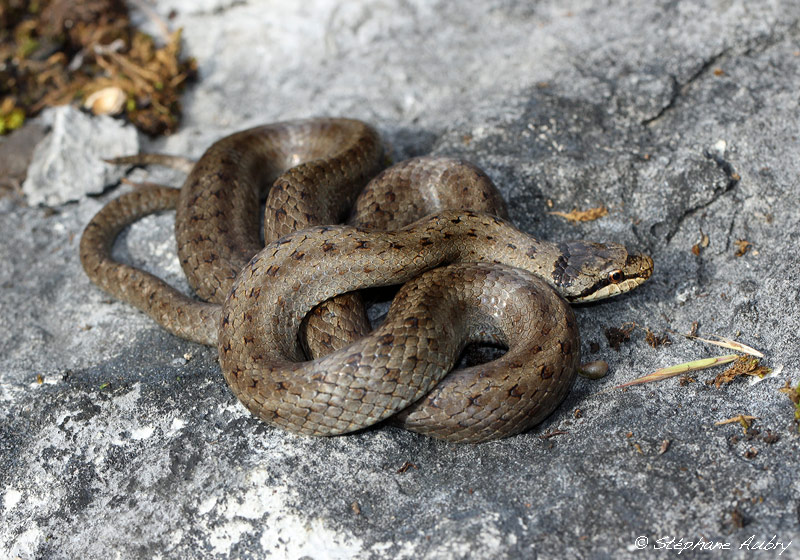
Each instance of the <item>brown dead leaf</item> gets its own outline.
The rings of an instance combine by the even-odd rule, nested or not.
[[[549,214],[558,216],[574,223],[592,221],[596,220],[608,214],[608,210],[605,206],[601,206],[581,211],[574,208],[571,212],[553,211],[549,212]]]
[[[714,386],[718,388],[733,381],[736,378],[742,375],[763,377],[771,372],[771,369],[761,365],[759,359],[751,356],[740,356],[728,369],[717,375],[714,381]]]
[[[741,257],[745,255],[749,250],[752,246],[752,244],[744,239],[741,239],[734,242],[737,247],[735,254],[736,257]]]

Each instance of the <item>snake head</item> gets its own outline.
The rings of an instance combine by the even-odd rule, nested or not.
[[[556,261],[552,276],[556,289],[571,303],[581,303],[599,300],[630,291],[647,280],[653,272],[653,259],[646,255],[628,252],[624,246],[613,243],[596,243],[581,241],[560,243],[561,254]]]

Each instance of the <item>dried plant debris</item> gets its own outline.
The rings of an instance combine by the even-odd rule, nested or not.
[[[730,524],[733,529],[740,529],[744,528],[747,523],[747,519],[742,512],[737,506],[735,509],[730,512]]]
[[[648,328],[645,328],[645,342],[653,348],[657,348],[663,346],[667,346],[671,344],[671,340],[667,334],[665,333],[661,335],[656,334]]]
[[[644,327],[633,322],[623,324],[621,327],[608,327],[604,332],[610,347],[616,351],[620,351],[621,345],[626,342],[628,342],[633,331],[638,328],[645,332],[645,340],[647,344],[654,348],[670,345],[672,342],[667,333],[657,334],[647,327]]]
[[[710,242],[709,236],[700,229],[700,239],[692,248],[692,253],[696,256],[700,256],[701,250],[707,248]]]
[[[630,335],[633,331],[635,327],[635,324],[626,324],[621,327],[610,327],[605,330],[605,335],[611,348],[618,352],[620,351],[622,344],[630,340]]]
[[[604,206],[592,208],[582,211],[574,209],[570,212],[554,211],[549,212],[549,214],[556,215],[574,223],[582,222],[593,221],[605,216],[609,213],[608,209]]]
[[[734,252],[735,257],[741,257],[745,255],[749,251],[753,244],[743,239],[741,239],[734,242],[737,247],[735,254]]]
[[[152,135],[169,133],[177,127],[181,110],[179,96],[186,84],[196,76],[196,62],[192,59],[180,59],[180,31],[165,34],[163,46],[159,46],[151,36],[136,31],[131,25],[124,0],[86,0],[79,2],[68,0],[3,0],[0,4],[0,135],[19,128],[27,118],[34,116],[45,107],[75,102],[80,103],[97,114],[123,114],[142,131]]]
[[[666,379],[683,374],[680,381],[680,386],[686,386],[697,381],[694,377],[689,376],[688,373],[724,364],[733,363],[730,367],[718,375],[712,380],[708,380],[705,384],[712,385],[718,388],[741,376],[755,377],[762,379],[773,373],[772,369],[760,364],[763,354],[759,351],[750,347],[729,339],[713,335],[718,340],[712,340],[700,338],[693,335],[685,335],[689,338],[747,353],[745,355],[733,354],[695,360],[659,369],[651,373],[633,380],[616,386],[615,388],[623,388]],[[784,387],[779,390],[788,395],[795,406],[795,422],[800,432],[800,382],[793,388],[788,380]],[[740,415],[716,424],[720,425],[735,422],[741,423],[746,431],[754,417]],[[770,437],[768,443],[774,443],[778,439]],[[696,328],[691,331],[696,334]]]
[[[410,469],[412,468],[419,471],[419,467],[417,465],[410,461],[405,461],[401,466],[396,472],[399,474],[402,474],[406,472]]]
[[[716,376],[713,383],[716,388],[720,387],[731,382],[736,378],[743,375],[752,376],[762,378],[772,372],[771,369],[761,365],[758,358],[750,356],[739,356],[733,364],[727,369]]]
[[[763,436],[763,441],[767,444],[771,445],[780,441],[780,437],[779,435],[774,433],[767,429],[767,433]]]
[[[761,352],[751,347],[728,338],[716,335],[712,335],[713,339],[699,337],[693,334],[687,334],[686,337],[692,339],[744,353],[753,356],[760,358],[764,358],[764,354]]]
[[[800,382],[793,388],[787,379],[785,386],[779,390],[788,396],[794,405],[795,407],[794,416],[794,420],[798,427],[798,431],[800,431]]]
[[[539,436],[540,439],[548,439],[552,438],[556,436],[564,435],[568,435],[570,433],[567,431],[557,429],[553,429],[553,430]]]
[[[720,426],[729,424],[733,423],[737,423],[741,425],[745,433],[747,433],[747,430],[752,426],[753,422],[758,417],[741,414],[738,415],[725,420],[719,421],[715,423],[716,426]]]
[[[719,375],[713,380],[708,380],[707,384],[719,387],[742,375],[763,378],[773,372],[770,368],[761,365],[760,360],[762,353],[743,344],[720,337],[716,337],[722,340],[708,340],[691,336],[690,338],[717,345],[745,352],[747,355],[732,354],[695,360],[659,369],[649,374],[617,386],[617,388],[621,388],[666,379],[691,372],[731,363],[735,363]],[[685,375],[681,380],[681,386],[685,386],[696,380]]]
[[[659,369],[649,374],[617,386],[615,388],[622,388],[666,379],[692,371],[695,371],[733,362],[740,356],[737,355],[722,356],[697,360]]]
[[[690,334],[683,335],[690,339],[734,350],[746,354],[745,356],[735,354],[699,359],[659,369],[649,374],[618,386],[620,388],[661,380],[683,374],[681,381],[681,386],[685,386],[697,380],[686,375],[691,372],[734,362],[737,362],[714,380],[709,380],[707,384],[714,384],[718,387],[731,381],[739,376],[744,375],[762,378],[773,372],[770,368],[760,365],[760,358],[764,357],[763,353],[751,347],[730,339],[712,334],[710,338],[701,338],[696,336],[698,323],[694,323]],[[649,329],[645,328],[646,340],[653,346],[651,339],[657,338]]]

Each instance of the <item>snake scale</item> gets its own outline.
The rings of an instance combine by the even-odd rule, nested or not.
[[[390,417],[408,429],[450,441],[479,442],[519,433],[541,421],[559,405],[573,384],[579,360],[579,334],[569,302],[591,301],[631,290],[651,276],[653,260],[612,243],[544,242],[518,230],[506,220],[506,205],[489,178],[477,167],[459,160],[425,157],[408,160],[381,171],[384,157],[379,136],[369,125],[350,119],[310,119],[272,124],[236,133],[213,144],[196,163],[180,190],[159,186],[138,189],[109,202],[87,225],[80,244],[81,261],[90,279],[104,290],[144,311],[170,332],[193,341],[217,346],[223,375],[236,396],[253,414],[272,424],[306,435],[332,435],[355,431]],[[179,260],[197,299],[182,294],[158,278],[112,258],[111,249],[119,231],[146,214],[175,208]],[[358,289],[402,284],[383,323],[372,331]],[[452,371],[462,350],[470,343],[489,343],[507,348],[501,357],[485,364]],[[265,196],[264,239],[259,234],[260,202]],[[148,161],[144,156],[117,159],[117,164]]]

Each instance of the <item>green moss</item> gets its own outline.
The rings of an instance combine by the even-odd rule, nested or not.
[[[6,134],[22,126],[25,120],[25,112],[20,108],[16,107],[9,112],[8,114],[0,116],[0,134]]]

